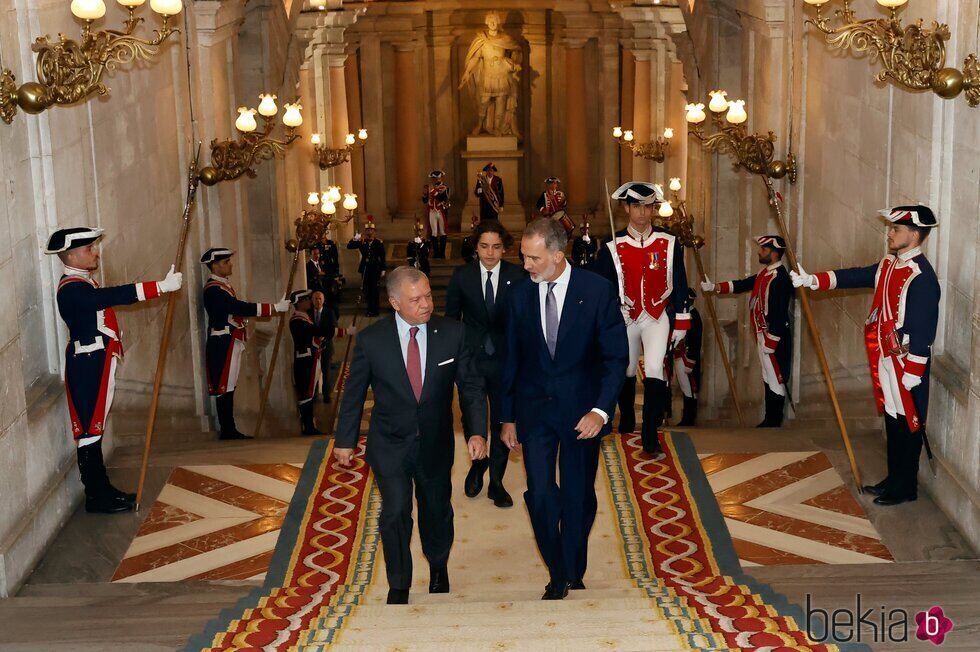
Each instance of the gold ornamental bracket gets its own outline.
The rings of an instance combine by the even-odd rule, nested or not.
[[[970,107],[980,106],[980,64],[975,53],[966,56],[962,70],[946,66],[946,43],[950,38],[950,30],[948,25],[934,21],[930,27],[923,27],[922,19],[904,25],[896,13],[908,0],[876,0],[878,4],[890,10],[889,18],[856,19],[850,0],[842,0],[843,7],[835,11],[836,21],[823,15],[820,8],[830,0],[803,0],[815,8],[816,18],[805,21],[824,34],[826,42],[832,47],[857,53],[869,52],[870,63],[880,61],[883,69],[874,76],[878,82],[891,81],[909,90],[920,92],[930,90],[943,99],[953,99],[964,93]]]
[[[749,133],[745,125],[747,118],[744,100],[727,100],[727,93],[722,90],[709,92],[711,99],[708,107],[711,113],[712,122],[717,130],[715,134],[706,134],[702,125],[707,117],[702,103],[686,104],[686,119],[689,124],[689,132],[701,141],[704,148],[710,151],[727,154],[731,157],[736,168],[743,168],[754,174],[777,180],[787,175],[791,183],[795,183],[797,176],[796,160],[792,153],[788,153],[785,161],[774,159],[776,135],[770,131],[766,135]]]
[[[240,134],[238,139],[219,140],[214,138],[210,145],[211,153],[210,164],[199,172],[201,182],[210,187],[220,182],[235,180],[246,174],[251,179],[256,176],[255,166],[260,162],[283,156],[288,147],[300,137],[295,131],[303,122],[299,101],[292,104],[286,103],[282,121],[286,131],[282,140],[271,137],[276,125],[275,117],[279,112],[275,94],[261,94],[258,109],[239,107],[235,125]],[[260,132],[255,117],[256,112],[262,116],[264,124]]]
[[[345,138],[345,148],[330,148],[323,144],[323,139],[320,133],[315,133],[310,137],[313,145],[313,160],[321,170],[326,170],[349,161],[354,149],[363,147],[368,137],[367,129],[361,127],[356,134],[348,133]]]
[[[669,127],[664,129],[663,135],[650,142],[640,143],[636,142],[633,130],[625,130],[620,126],[615,126],[612,135],[622,147],[630,149],[634,156],[661,163],[665,160],[669,148],[670,140],[674,137],[673,129]]]
[[[151,60],[158,54],[160,46],[172,35],[179,34],[179,30],[171,26],[171,19],[183,10],[182,0],[150,0],[151,9],[161,17],[163,23],[150,40],[138,37],[133,34],[144,19],[133,12],[147,0],[116,0],[130,12],[122,30],[92,31],[93,22],[104,17],[106,8],[104,0],[72,0],[70,7],[72,14],[83,22],[81,40],[74,40],[61,33],[57,41],[52,42],[47,35],[37,38],[30,48],[37,54],[36,63],[37,81],[30,81],[18,86],[14,74],[8,69],[0,70],[0,119],[9,124],[13,121],[18,108],[29,114],[38,114],[55,105],[67,106],[79,103],[94,95],[108,95],[109,89],[102,80],[105,73],[139,60]]]
[[[342,193],[340,186],[332,186],[322,193],[310,192],[307,199],[307,208],[295,222],[297,240],[301,249],[307,250],[326,239],[327,233],[330,226],[347,224],[356,219],[358,207],[357,195],[352,193]],[[345,217],[337,217],[337,206],[339,202],[347,213]]]

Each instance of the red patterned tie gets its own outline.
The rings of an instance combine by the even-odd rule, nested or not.
[[[410,382],[417,401],[420,400],[423,386],[420,349],[416,337],[419,327],[415,326],[410,328],[410,341],[408,345],[407,364],[407,370]]]

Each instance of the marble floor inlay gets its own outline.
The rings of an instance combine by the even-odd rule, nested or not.
[[[300,476],[302,464],[249,464],[241,465],[186,466],[175,469],[146,517],[113,577],[114,582],[165,582],[189,580],[227,580],[262,579],[267,569],[288,505]]]
[[[779,452],[775,453],[734,453],[699,455],[702,464],[732,537],[735,548],[744,567],[801,564],[850,564],[891,562],[893,558],[861,507],[847,489],[826,454],[813,452]]]

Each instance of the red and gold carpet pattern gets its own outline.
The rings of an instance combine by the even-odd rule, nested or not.
[[[623,539],[628,571],[639,587],[645,588],[666,615],[683,621],[693,647],[708,648],[829,650],[837,647],[812,643],[791,614],[792,607],[767,587],[747,585],[748,578],[741,576],[723,524],[700,469],[693,446],[685,436],[669,433],[663,436],[666,457],[655,460],[643,452],[639,435],[605,439],[603,447],[603,459]],[[705,513],[714,507],[714,515]]]
[[[380,504],[369,469],[363,461],[363,441],[351,468],[345,469],[334,464],[332,457],[332,444],[313,447],[305,472],[315,469],[317,474],[310,487],[298,487],[297,496],[304,488],[309,491],[309,499],[294,504],[302,508],[291,511],[287,519],[295,518],[299,525],[291,531],[284,525],[282,540],[270,569],[266,587],[250,596],[235,608],[235,617],[221,619],[221,631],[205,633],[210,643],[194,648],[209,650],[272,649],[289,649],[302,643],[305,634],[313,628],[322,631],[339,625],[371,580],[378,540],[377,525]],[[320,462],[314,466],[310,462],[318,458]],[[325,614],[330,622],[322,622]]]

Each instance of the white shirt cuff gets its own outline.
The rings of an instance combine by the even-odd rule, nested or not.
[[[599,415],[603,420],[603,425],[608,424],[609,418],[605,412],[598,408],[594,408],[590,411]]]

